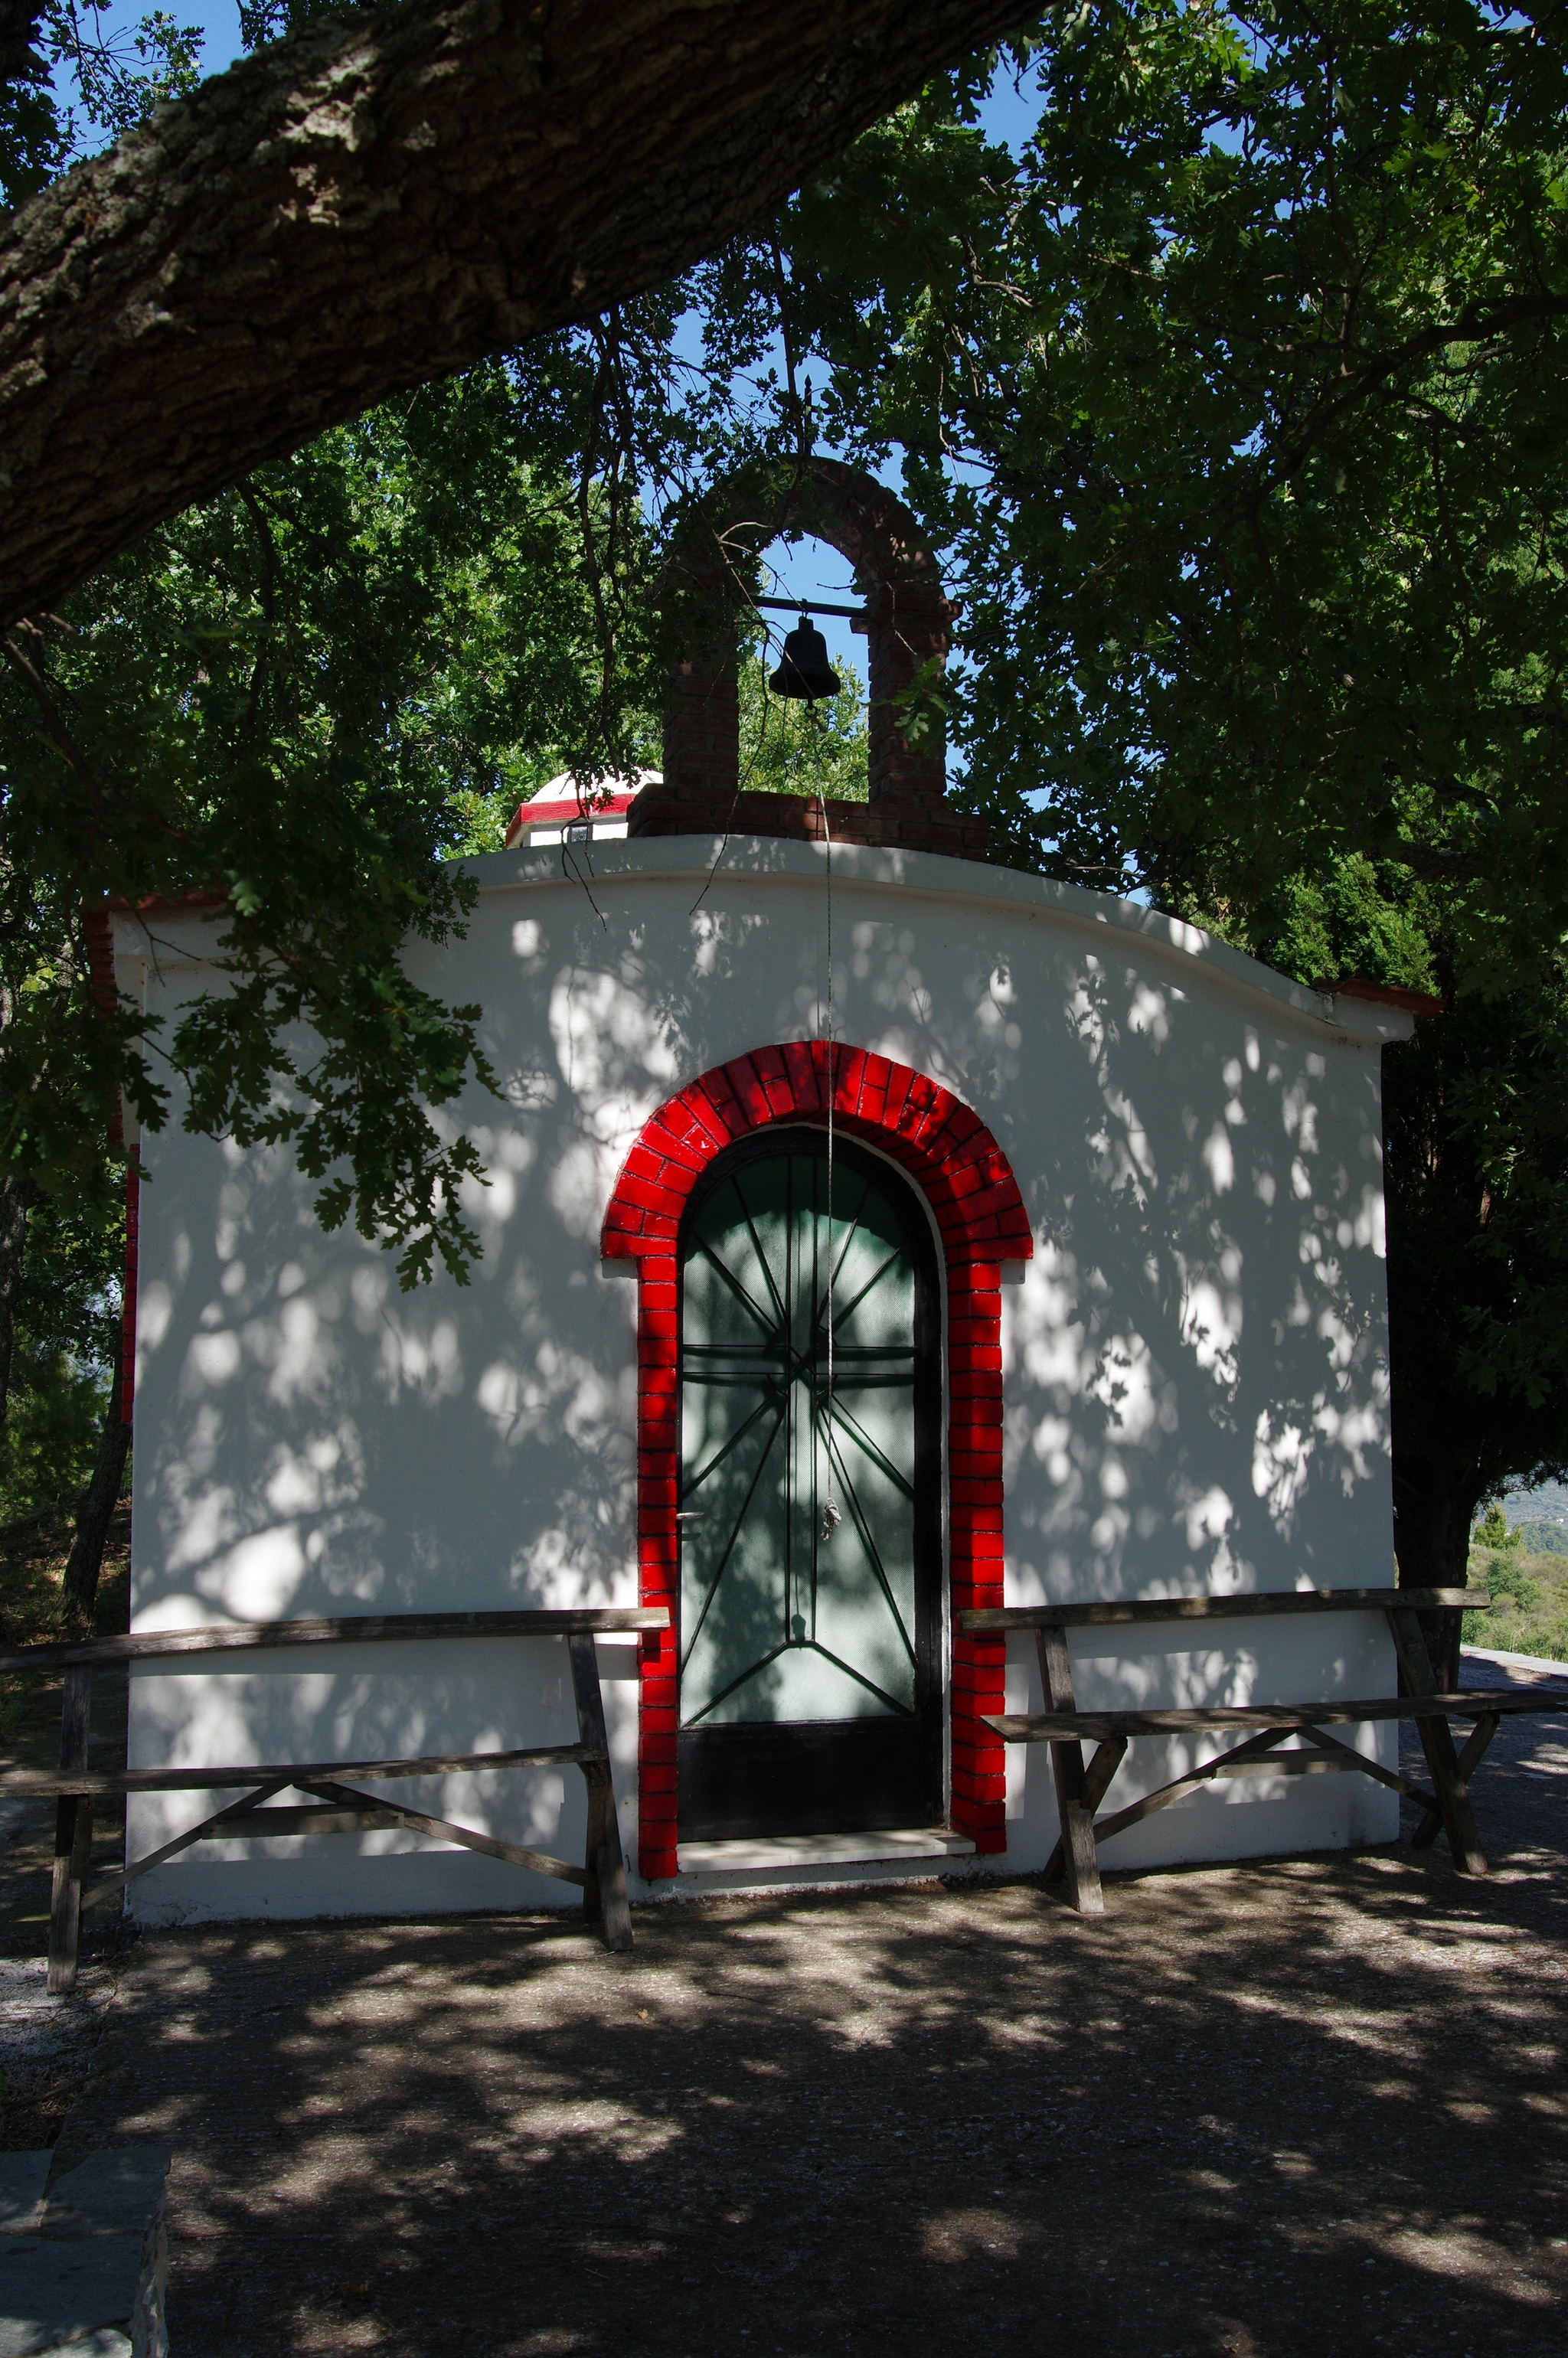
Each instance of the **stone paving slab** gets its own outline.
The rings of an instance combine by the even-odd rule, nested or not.
[[[144,1941],[124,1970],[90,2087],[65,2126],[59,2168],[100,2147],[157,2137],[173,2146],[170,2341],[178,2358],[538,2358],[579,2351],[619,2358],[1009,2352],[1123,2358],[1564,2358],[1568,2246],[1567,1730],[1517,1723],[1498,1738],[1476,1790],[1498,1873],[1485,1884],[1454,1877],[1441,1844],[1108,1879],[1106,1919],[1081,1920],[1032,1882],[745,1899],[637,1910],[635,1955],[618,1959],[558,1919],[214,1927]]]
[[[0,2251],[0,2358],[33,2358],[104,2331],[113,2332],[128,2324],[135,2306],[142,2268],[142,2239],[120,2235],[78,2244],[19,2239]]]
[[[164,2316],[168,2260],[165,2207],[169,2153],[166,2147],[139,2147],[93,2154],[64,2174],[55,2169],[56,2155],[48,2149],[0,2157],[0,2194],[5,2201],[0,2238],[0,2358],[51,2358],[58,2350],[74,2352],[81,2358],[168,2358]],[[37,2227],[34,2233],[16,2233],[18,2223]]]

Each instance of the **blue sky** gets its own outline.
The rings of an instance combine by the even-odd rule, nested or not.
[[[209,72],[222,71],[242,53],[237,6],[230,0],[224,5],[210,5],[198,11],[174,6],[170,11],[182,25],[197,24],[204,32],[203,64]],[[127,18],[138,21],[143,10],[121,8],[115,11],[115,19]]]

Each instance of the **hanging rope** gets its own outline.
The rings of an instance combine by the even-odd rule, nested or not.
[[[827,1343],[827,1390],[824,1418],[827,1488],[822,1509],[820,1541],[825,1543],[842,1521],[842,1512],[833,1493],[833,1404],[835,1374],[834,1300],[835,1252],[833,1225],[836,1073],[832,903],[832,844],[824,784],[826,730],[818,719],[818,801],[826,854],[827,894],[827,1036],[828,1088],[827,1109],[827,1268],[826,1297]]]

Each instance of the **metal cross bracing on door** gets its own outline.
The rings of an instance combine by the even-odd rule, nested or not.
[[[918,1217],[903,1181],[865,1153],[840,1154],[830,1182],[818,1139],[807,1132],[799,1143],[741,1157],[725,1171],[694,1210],[684,1242],[683,1425],[680,1725],[686,1734],[744,1729],[798,1730],[802,1745],[847,1730],[860,1769],[840,1746],[843,1809],[870,1806],[865,1762],[879,1738],[866,1722],[901,1722],[913,1734],[928,1701],[921,1457],[930,1373],[922,1362]],[[841,1523],[821,1512],[830,1493],[842,1504]],[[790,1766],[775,1742],[773,1758],[787,1782]],[[827,1312],[833,1302],[830,1390]]]

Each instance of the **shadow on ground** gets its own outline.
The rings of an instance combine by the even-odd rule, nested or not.
[[[638,1911],[636,1955],[615,1960],[575,1929],[516,1917],[408,1925],[225,1926],[146,1940],[132,1960],[90,2090],[65,2126],[58,2167],[101,2145],[142,2137],[173,2143],[171,2342],[179,2358],[371,2352],[408,2358],[514,2358],[546,2353],[1057,2352],[1087,2358],[1238,2352],[1249,2358],[1476,2358],[1568,2351],[1559,2302],[1568,2264],[1563,2058],[1566,1738],[1547,1723],[1506,1733],[1476,1797],[1500,1872],[1485,1885],[1454,1877],[1441,1846],[1110,1881],[1108,1918],[1082,1920],[1031,1883],[736,1901]]]

